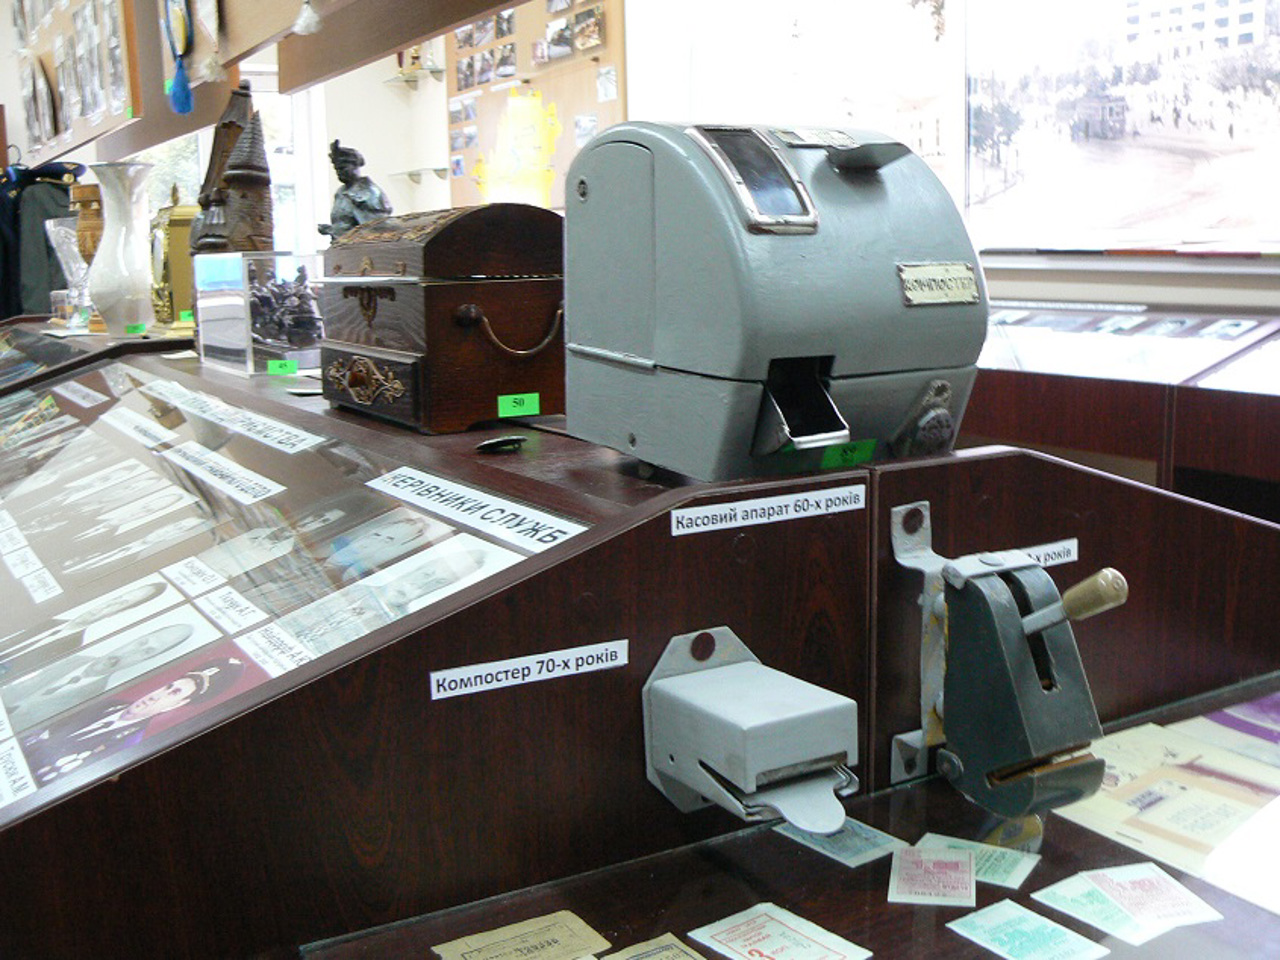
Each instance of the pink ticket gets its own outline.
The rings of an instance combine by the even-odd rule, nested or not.
[[[904,848],[893,851],[888,901],[895,903],[928,904],[943,906],[975,906],[976,899],[973,854],[968,850]]]

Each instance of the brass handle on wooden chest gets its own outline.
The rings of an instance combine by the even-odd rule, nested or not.
[[[524,350],[519,350],[508,346],[499,339],[493,330],[491,322],[479,305],[471,303],[463,304],[454,311],[455,322],[460,326],[466,328],[479,325],[488,340],[499,350],[513,357],[531,357],[542,351],[553,341],[560,329],[563,319],[564,305],[562,301],[558,306],[551,325],[545,337],[534,347]]]

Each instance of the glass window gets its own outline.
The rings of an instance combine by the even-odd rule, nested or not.
[[[1236,14],[1220,18],[1213,42],[1188,43],[1177,24],[1158,31],[1152,3],[1129,4],[1122,0],[1076,0],[1069,4],[1027,4],[1021,0],[972,0],[967,4],[969,156],[965,191],[967,220],[978,247],[990,249],[1103,249],[1211,244],[1244,252],[1273,247],[1280,238],[1280,194],[1266,188],[1280,162],[1280,37],[1265,39],[1237,9],[1238,0],[1213,0]],[[1206,6],[1198,3],[1160,7],[1168,15]],[[1207,21],[1198,16],[1189,27],[1204,34]]]
[[[128,159],[151,164],[152,168],[147,181],[149,213],[153,215],[160,208],[172,204],[172,190],[177,189],[180,204],[194,204],[204,176],[204,161],[200,146],[198,134],[192,133],[142,151]]]

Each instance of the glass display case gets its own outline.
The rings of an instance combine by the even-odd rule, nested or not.
[[[979,360],[980,368],[1110,379],[1144,383],[1179,384],[1243,352],[1280,330],[1280,320],[1259,315],[1175,313],[1130,305],[1048,304],[1014,304],[993,302],[987,341]]]
[[[295,373],[319,368],[319,345],[324,332],[319,304],[317,280],[324,274],[320,255],[299,255],[277,252],[199,254],[194,258],[195,306],[199,352],[203,362],[216,364],[245,375]]]
[[[52,380],[61,375],[101,360],[124,355],[178,350],[191,344],[191,340],[180,336],[137,339],[119,339],[56,326],[42,321],[10,321],[0,325],[0,397]]]
[[[177,723],[190,725],[216,706],[475,584],[586,528],[582,524],[490,496],[486,513],[521,516],[540,530],[538,538],[522,535],[518,524],[485,522],[484,514],[450,511],[445,498],[415,499],[413,491],[445,483],[454,499],[475,501],[482,493],[388,461],[379,455],[229,404],[216,395],[116,362],[44,389],[22,391],[0,401],[0,559],[8,575],[6,624],[0,642],[0,745],[11,775],[0,783],[0,828],[18,800],[56,800],[69,774],[93,778],[122,749],[140,747]]]
[[[884,956],[967,949],[933,914],[884,910],[883,861],[848,880],[798,843],[714,808],[684,813],[647,780],[642,690],[672,639],[730,628],[765,665],[854,701],[860,795],[848,799],[848,813],[912,843],[922,831],[968,831],[979,815],[950,784],[896,785],[893,742],[921,721],[920,576],[895,562],[889,541],[893,508],[930,499],[940,552],[1055,546],[1054,578],[1068,585],[1100,564],[1116,565],[1130,582],[1131,601],[1076,633],[1100,718],[1111,722],[1280,668],[1268,607],[1280,558],[1276,527],[1031,453],[1001,449],[713,485],[642,469],[631,457],[566,436],[561,420],[508,422],[466,433],[420,437],[289,394],[282,381],[170,357],[130,357],[93,364],[0,402],[0,574],[6,613],[0,644],[0,954],[57,958],[150,953],[161,931],[167,956],[286,956],[329,939],[427,914],[424,924],[402,925],[415,950],[537,915],[567,896],[616,948],[717,921],[764,898]],[[1072,867],[1082,830],[1050,819],[1045,835],[1057,872]],[[1180,531],[1180,550],[1159,541],[1162,530]]]

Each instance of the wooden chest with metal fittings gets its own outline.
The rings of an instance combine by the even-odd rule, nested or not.
[[[320,355],[324,394],[330,403],[430,433],[459,432],[481,422],[507,416],[562,413],[564,409],[563,271],[563,217],[534,206],[505,203],[383,218],[360,226],[336,239],[326,252],[322,307],[326,327]]]

